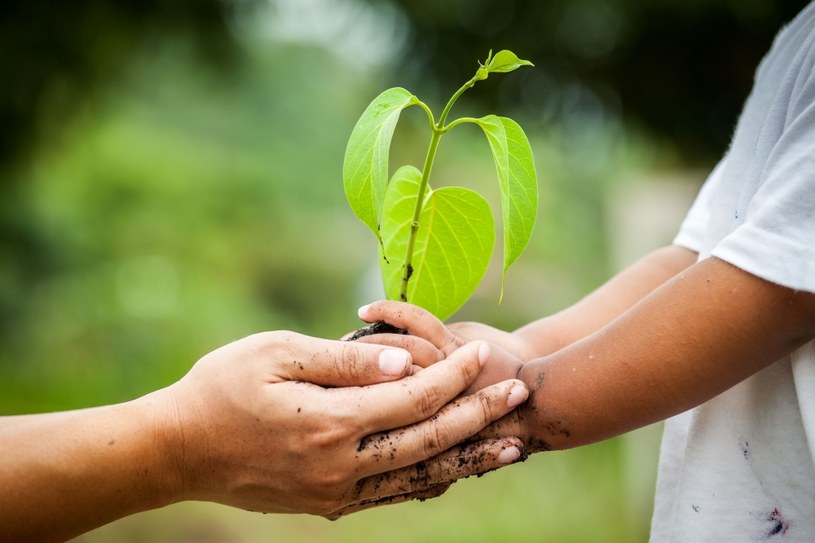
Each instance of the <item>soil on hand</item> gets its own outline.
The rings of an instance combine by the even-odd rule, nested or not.
[[[367,326],[357,330],[349,337],[348,336],[347,341],[354,341],[362,337],[377,334],[399,334],[406,335],[408,330],[396,327],[383,321],[377,321]]]

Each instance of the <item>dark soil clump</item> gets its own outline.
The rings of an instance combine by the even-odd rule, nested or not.
[[[366,336],[377,334],[396,334],[407,335],[407,330],[396,327],[383,321],[377,321],[367,326],[357,330],[345,340],[349,341],[353,341]]]

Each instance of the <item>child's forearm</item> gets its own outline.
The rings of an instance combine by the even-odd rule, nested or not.
[[[655,289],[695,263],[698,253],[676,246],[669,246],[655,251],[628,267],[590,294],[572,306],[555,314],[535,321],[517,330],[513,333],[524,347],[521,357],[528,360],[550,354],[601,329]]]
[[[532,450],[563,449],[602,440],[666,418],[700,404],[750,376],[815,337],[815,294],[798,292],[769,283],[717,259],[709,259],[695,265],[658,289],[599,331],[549,356],[526,364],[518,373],[532,391],[529,401],[519,410],[518,421],[506,420],[499,434],[521,436]]]

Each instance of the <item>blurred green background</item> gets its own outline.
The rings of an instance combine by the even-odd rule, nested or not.
[[[510,48],[537,66],[481,83],[458,103],[452,115],[496,113],[512,117],[526,129],[536,155],[541,195],[540,218],[529,249],[509,274],[503,303],[498,306],[499,272],[493,267],[480,290],[454,319],[479,319],[508,330],[564,307],[649,249],[668,242],[706,172],[724,149],[758,62],[778,28],[806,2],[684,0],[658,3],[633,0],[472,1],[392,0],[143,0],[55,2],[8,0],[0,7],[0,228],[0,415],[75,408],[128,400],[175,381],[203,354],[230,341],[261,330],[286,329],[335,338],[358,326],[356,307],[379,296],[375,238],[354,218],[345,201],[340,177],[345,142],[357,117],[375,94],[392,85],[405,86],[436,109],[472,74],[489,49]],[[524,464],[458,483],[441,499],[366,512],[335,523],[303,516],[261,516],[210,504],[184,504],[127,518],[82,537],[77,541],[287,541],[645,541],[647,537],[660,428],[655,426],[592,447],[533,456]],[[461,128],[443,142],[433,184],[461,183],[478,189],[494,202],[499,197],[488,148],[478,131]],[[397,131],[391,163],[421,165],[427,140],[424,114],[408,109]]]

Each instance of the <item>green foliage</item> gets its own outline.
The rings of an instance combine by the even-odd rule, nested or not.
[[[492,253],[494,235],[492,214],[486,202],[474,192],[459,187],[430,191],[429,180],[441,137],[460,123],[474,123],[481,127],[488,139],[498,174],[502,205],[504,240],[502,288],[507,269],[517,260],[529,242],[537,212],[537,180],[531,147],[521,127],[511,119],[490,115],[480,119],[462,118],[445,124],[451,108],[458,98],[478,81],[486,79],[490,73],[505,73],[533,64],[504,49],[493,56],[492,51],[473,77],[453,95],[436,121],[429,107],[406,90],[398,87],[384,91],[371,102],[355,125],[347,145],[343,170],[345,193],[353,211],[376,235],[380,243],[380,263],[386,295],[391,299],[401,299],[424,307],[444,320],[460,308],[474,292],[484,275]],[[402,109],[418,104],[426,112],[432,132],[423,170],[399,169],[389,184],[387,180],[390,145]]]
[[[127,80],[78,122],[66,128],[67,139],[38,156],[37,167],[20,176],[17,191],[2,191],[0,228],[7,243],[0,243],[0,410],[3,414],[73,408],[125,400],[166,385],[181,376],[204,352],[254,332],[283,328],[326,337],[338,337],[358,323],[350,307],[360,304],[355,288],[363,252],[336,240],[355,236],[358,228],[332,178],[348,137],[341,128],[354,121],[371,84],[321,51],[277,49],[251,57],[252,67],[218,86],[192,62],[191,53],[172,44],[162,44],[161,54],[129,67]],[[331,101],[320,100],[327,84],[338,85]],[[12,231],[4,221],[11,216],[18,227]],[[299,69],[290,69],[294,54]]]

